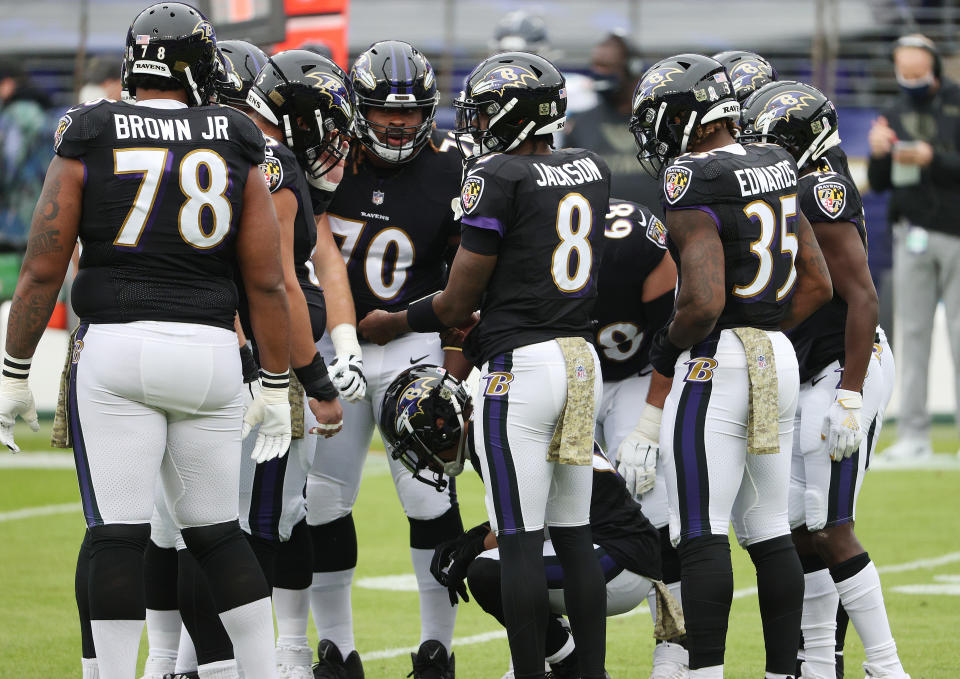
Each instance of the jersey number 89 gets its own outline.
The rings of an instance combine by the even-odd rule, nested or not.
[[[212,150],[198,149],[186,154],[181,161],[178,174],[181,191],[186,198],[179,211],[178,226],[181,236],[186,243],[198,249],[208,249],[219,245],[230,231],[232,215],[231,204],[224,194],[228,186],[228,168],[223,158]],[[138,174],[142,175],[137,194],[113,245],[136,248],[146,226],[163,178],[170,151],[162,148],[127,148],[114,150],[114,171],[115,175]],[[210,225],[205,228],[201,220],[205,207],[211,213]],[[206,186],[201,185],[200,167],[206,169]]]

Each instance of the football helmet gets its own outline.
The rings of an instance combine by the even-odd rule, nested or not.
[[[247,95],[250,88],[256,79],[262,67],[266,64],[268,57],[260,48],[253,44],[242,40],[223,40],[218,42],[223,69],[219,74],[216,82],[217,98],[219,103],[237,106],[247,106]]]
[[[727,71],[736,94],[737,99],[742,103],[749,95],[769,82],[778,80],[777,71],[767,59],[753,52],[737,50],[716,53],[713,58],[721,63]]]
[[[504,15],[496,24],[490,47],[492,53],[511,51],[519,51],[541,53],[549,48],[549,43],[546,25],[542,17],[523,10],[515,10]]]
[[[637,158],[641,165],[651,176],[658,177],[667,160],[687,152],[690,139],[696,126],[724,119],[738,120],[740,111],[731,82],[723,66],[714,59],[696,54],[680,54],[660,61],[646,71],[635,89],[629,127],[635,138],[638,149]]]
[[[766,85],[754,93],[744,102],[741,117],[740,142],[772,142],[784,147],[796,160],[799,168],[822,157],[826,151],[840,143],[837,112],[831,101],[814,86],[794,81],[777,81]]]
[[[379,421],[380,430],[390,455],[410,471],[416,479],[443,491],[449,482],[444,476],[456,476],[462,472],[467,452],[467,426],[472,408],[471,400],[463,383],[452,376],[445,369],[432,365],[416,365],[400,373],[387,388],[382,400]]]
[[[177,2],[165,2],[151,5],[139,13],[129,27],[126,39],[122,87],[132,97],[136,97],[136,85],[142,76],[174,79],[187,93],[188,105],[199,106],[209,104],[215,92],[215,81],[219,68],[219,59],[213,26],[198,10],[186,4]]]
[[[352,129],[353,111],[348,80],[344,71],[332,61],[313,52],[305,50],[288,50],[272,56],[261,69],[247,95],[247,105],[282,130],[285,144],[294,152],[301,164],[313,178],[319,178],[331,170],[344,156]]]
[[[456,135],[459,148],[464,157],[479,156],[495,152],[507,153],[531,136],[552,134],[563,129],[566,117],[567,99],[564,77],[551,62],[540,56],[523,52],[507,52],[490,57],[481,62],[466,78],[463,91],[454,103],[456,114]],[[487,118],[486,127],[480,128],[480,113]]]
[[[435,74],[427,58],[409,43],[393,40],[375,42],[355,60],[350,73],[355,108],[354,123],[358,139],[369,150],[385,161],[395,164],[404,163],[414,158],[430,139],[439,98]],[[371,121],[367,116],[370,109],[375,108],[414,108],[422,110],[422,119],[419,124],[403,127],[388,126]],[[400,144],[390,144],[391,139],[398,140]]]

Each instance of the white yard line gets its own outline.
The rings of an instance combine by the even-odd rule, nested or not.
[[[31,507],[5,512],[0,512],[0,523],[36,517],[76,512],[78,513],[83,510],[81,505],[78,501],[77,503],[72,503]]]

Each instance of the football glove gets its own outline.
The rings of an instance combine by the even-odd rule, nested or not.
[[[826,441],[826,450],[834,462],[839,461],[852,455],[859,447],[863,437],[863,431],[861,424],[862,395],[858,392],[842,389],[837,389],[835,399],[828,410],[824,418],[821,431],[821,439]]]
[[[460,597],[465,602],[469,601],[465,580],[469,566],[478,555],[484,551],[484,541],[490,530],[490,523],[483,523],[455,538],[446,541],[437,546],[431,561],[430,572],[441,585],[447,588],[451,606],[457,606]]]
[[[671,379],[674,376],[675,366],[677,360],[684,350],[671,342],[668,335],[669,324],[659,330],[655,335],[652,341],[649,351],[649,363],[662,375]]]
[[[648,404],[644,408],[637,426],[621,443],[617,451],[618,464],[617,470],[624,480],[628,491],[636,498],[654,487],[656,479],[656,466],[659,453],[659,433],[662,414],[662,409]]]
[[[348,401],[357,401],[363,399],[366,393],[367,382],[363,372],[362,353],[356,335],[356,328],[352,325],[344,323],[336,326],[330,332],[336,356],[328,367],[330,378],[342,397]]]
[[[14,441],[14,426],[17,416],[21,417],[34,432],[39,431],[39,425],[35,402],[26,377],[20,378],[5,376],[0,379],[0,443],[4,444],[13,452],[20,452],[20,448]]]
[[[331,193],[335,192],[343,176],[345,163],[345,159],[341,159],[336,165],[324,174],[320,174],[325,166],[329,161],[327,154],[323,153],[318,154],[315,150],[311,149],[306,152],[306,177],[309,184],[317,190]],[[340,148],[340,152],[345,155],[350,146],[345,142]]]
[[[243,438],[247,437],[255,426],[259,425],[257,437],[251,457],[255,462],[260,463],[286,455],[291,441],[291,421],[288,395],[289,379],[288,373],[274,374],[262,371],[262,382],[260,391],[248,408],[244,416],[242,434]]]

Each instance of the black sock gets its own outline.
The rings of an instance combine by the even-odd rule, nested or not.
[[[161,548],[151,540],[146,547],[144,558],[144,584],[146,608],[159,611],[177,610],[179,608],[177,588],[178,574],[178,563],[177,550],[173,548]]]
[[[835,654],[836,664],[836,679],[843,679],[844,671],[843,658],[843,654],[845,643],[845,638],[849,624],[849,617],[842,604],[838,604]]]
[[[273,588],[275,581],[275,565],[280,542],[248,533],[243,533],[254,554],[266,580],[269,588]]]
[[[459,511],[459,506],[455,504],[437,518],[424,520],[407,517],[410,528],[410,547],[417,549],[433,549],[443,542],[457,537],[463,533],[463,526]]]
[[[335,572],[354,568],[357,563],[357,537],[352,512],[344,516],[327,523],[318,525],[309,525],[313,550],[313,572]]]
[[[733,591],[733,578],[728,537],[723,535],[708,535],[681,541],[678,547],[681,563],[681,594],[686,626],[690,670],[723,664],[729,613]]]
[[[762,622],[766,655],[766,672],[787,675],[795,672],[797,655],[800,642],[800,629],[803,604],[804,585],[803,570],[791,537],[786,535],[750,545],[747,549],[756,568],[759,604]]]
[[[563,568],[564,578],[564,601],[577,649],[581,679],[603,679],[605,662],[606,624],[606,584],[600,563],[594,551],[590,525],[571,527],[550,527],[550,534],[554,548]]]
[[[195,558],[206,576],[218,613],[271,596],[268,585],[258,562],[236,520],[228,522],[200,527],[183,528],[181,533],[188,548]]]
[[[89,531],[86,531],[78,553],[75,576],[75,594],[78,610],[80,624],[82,657],[86,659],[96,658],[96,654],[90,622],[89,589],[90,544],[91,540]]]
[[[179,575],[178,579],[179,605],[183,622],[195,646],[198,664],[205,664],[234,658],[232,643],[222,624],[213,601],[207,581],[196,560],[188,550],[180,550],[178,554]]]
[[[666,526],[659,529],[662,570],[662,581],[668,585],[674,583],[679,582],[681,578],[681,571],[680,558],[677,549],[673,546],[670,534],[669,527]]]
[[[543,530],[513,534],[503,534],[498,537],[499,552],[503,563],[501,593],[505,624],[514,665],[514,671],[516,679],[544,679],[546,623],[549,613],[549,604],[543,558]]]
[[[292,528],[289,540],[280,543],[278,549],[275,562],[274,586],[285,589],[298,590],[309,588],[312,582],[312,571],[311,564],[313,551],[311,533],[304,518]]]
[[[94,620],[145,620],[144,582],[144,553],[150,536],[150,524],[114,524],[95,526],[88,529],[90,550],[88,587],[90,618]]]

